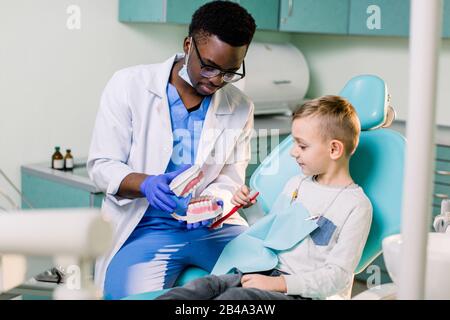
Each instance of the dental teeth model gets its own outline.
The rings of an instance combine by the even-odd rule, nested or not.
[[[218,199],[212,196],[204,196],[190,199],[186,213],[186,215],[181,215],[175,212],[172,213],[172,217],[178,220],[185,221],[188,223],[193,223],[205,220],[214,219],[212,223],[221,218],[223,212],[222,208],[219,204]],[[199,165],[194,165],[173,179],[169,186],[177,197],[186,198],[191,197],[195,190],[203,181],[203,173],[200,169]]]
[[[169,186],[171,190],[175,193],[176,196],[181,197],[185,197],[193,193],[198,186],[203,182],[203,173],[200,169],[200,165],[193,165],[193,166],[180,174],[173,179]]]
[[[212,196],[201,196],[203,197],[193,198],[190,202],[185,216],[181,216],[173,212],[171,216],[178,220],[186,221],[188,223],[192,223],[199,222],[204,220],[215,219],[211,222],[213,223],[221,218],[223,212],[222,208],[219,204],[218,199]]]

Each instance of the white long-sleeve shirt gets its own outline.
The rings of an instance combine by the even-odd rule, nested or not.
[[[327,245],[316,245],[310,235],[292,249],[279,253],[279,264],[276,268],[289,274],[284,276],[287,287],[287,294],[321,299],[335,295],[345,297],[349,296],[353,279],[353,273],[359,263],[370,229],[372,218],[372,205],[360,186],[355,184],[342,191],[342,187],[333,187],[321,185],[311,177],[307,177],[302,183],[300,187],[297,200],[301,202],[311,215],[322,215],[331,221],[336,227]],[[290,179],[282,192],[291,197],[293,191],[297,189],[303,176],[297,176]],[[327,209],[331,202],[331,206]]]

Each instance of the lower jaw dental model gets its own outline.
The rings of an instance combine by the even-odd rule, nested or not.
[[[199,222],[205,220],[213,219],[209,224],[213,223],[222,217],[223,210],[219,203],[219,199],[212,196],[201,196],[203,197],[193,198],[189,203],[188,207],[185,217],[172,212],[172,217],[178,220],[185,221],[188,223],[194,223]]]
[[[219,204],[219,199],[212,196],[203,196],[190,199],[186,213],[186,215],[179,215],[176,212],[172,213],[172,217],[178,220],[185,221],[188,223],[194,223],[206,220],[213,219],[211,223],[213,223],[222,217],[223,211],[222,207]],[[193,193],[196,189],[203,181],[203,173],[198,165],[194,165],[173,179],[169,186],[176,196],[182,198],[192,197]]]

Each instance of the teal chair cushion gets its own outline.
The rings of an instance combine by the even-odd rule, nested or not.
[[[382,125],[386,121],[389,102],[389,96],[385,82],[380,78],[374,75],[360,75],[350,79],[340,93],[341,96],[349,100],[355,108],[361,123],[361,130],[365,131],[377,128]]]
[[[195,267],[191,267],[187,269],[180,275],[175,284],[175,286],[182,286],[187,283],[193,280],[204,276],[209,274],[208,272],[200,268]]]
[[[389,129],[380,129],[372,131],[362,132],[359,145],[355,153],[350,162],[350,171],[353,178],[364,190],[371,202],[373,207],[373,216],[371,228],[359,265],[355,272],[358,273],[362,271],[381,253],[382,249],[381,245],[383,238],[400,232],[401,220],[401,206],[403,195],[403,173],[406,141],[404,137],[397,132]]]

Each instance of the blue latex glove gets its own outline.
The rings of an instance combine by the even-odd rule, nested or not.
[[[169,212],[173,212],[176,207],[176,203],[174,201],[171,197],[176,195],[170,189],[169,185],[174,178],[185,170],[189,169],[193,165],[185,165],[179,169],[175,171],[164,174],[159,175],[155,175],[149,176],[141,183],[140,188],[141,193],[146,197],[151,207],[158,210]]]
[[[190,202],[192,198],[192,194],[187,195],[189,196],[183,197],[179,197],[175,195],[171,196],[170,198],[175,202],[176,206],[177,207],[172,211],[181,216],[185,216],[188,208],[189,202]]]
[[[180,219],[180,223],[182,223],[186,224],[186,228],[189,229],[195,229],[199,227],[209,226],[208,225],[214,220],[212,219],[206,219],[208,220],[204,220],[194,223],[186,223],[186,221],[181,221]],[[223,201],[218,199],[217,204],[223,208]]]

